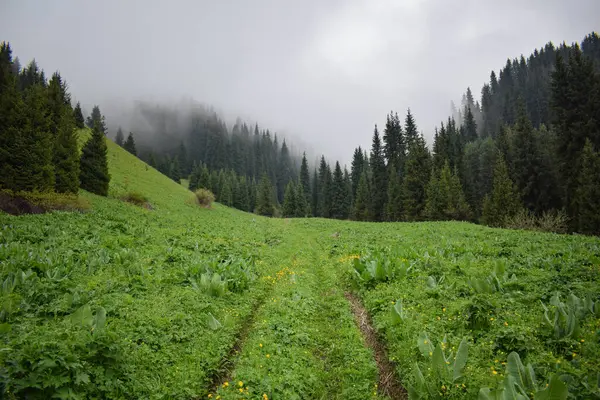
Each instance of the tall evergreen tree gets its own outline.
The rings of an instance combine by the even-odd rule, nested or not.
[[[86,124],[89,128],[94,129],[95,125],[98,124],[100,130],[105,136],[107,132],[105,118],[101,113],[98,105],[94,105],[91,115],[86,119]]]
[[[311,198],[310,176],[306,157],[306,153],[303,153],[300,170],[299,177],[299,183],[303,188],[303,192],[305,196],[305,200],[306,204],[310,204]]]
[[[256,213],[260,215],[269,216],[273,216],[274,209],[272,200],[273,196],[272,191],[272,186],[270,181],[266,173],[263,173],[259,186],[257,194],[257,198]]]
[[[425,205],[426,198],[426,190],[430,177],[430,157],[423,138],[419,136],[410,146],[405,168],[405,175],[403,180],[402,189],[404,219],[410,221],[419,220],[422,216]]]
[[[330,218],[332,197],[331,199],[331,191],[332,177],[331,170],[324,157],[322,155],[319,167],[318,184],[318,188],[319,192],[318,197],[317,212],[317,216],[325,218]]]
[[[353,159],[352,158],[351,169],[352,193],[352,197],[355,198],[360,178],[365,166],[365,161],[363,151],[360,146],[354,150]]]
[[[509,176],[507,167],[503,157],[498,154],[494,171],[493,186],[493,190],[491,194],[486,196],[484,200],[482,216],[481,218],[483,223],[493,226],[502,226],[507,218],[515,215],[519,212],[521,205],[518,191]]]
[[[388,166],[393,165],[397,167],[403,165],[405,153],[405,140],[400,121],[398,117],[397,113],[390,112],[390,113],[387,117],[383,138],[384,145],[383,150],[384,155],[387,161]]]
[[[132,132],[129,132],[128,136],[124,144],[123,143],[123,148],[130,153],[136,156],[137,156],[137,152],[134,138]],[[178,157],[174,158],[177,159],[177,158]],[[178,173],[181,174],[181,172]]]
[[[371,207],[370,214],[374,221],[383,221],[385,204],[387,200],[387,174],[384,156],[379,134],[376,125],[375,127],[373,136],[370,160],[370,165],[372,176],[371,201]]]
[[[296,207],[294,216],[301,218],[305,217],[310,213],[310,209],[309,204],[305,195],[303,185],[299,182],[296,186]]]
[[[222,184],[220,190],[218,201],[222,204],[229,207],[233,205],[233,191],[231,178],[229,174],[223,173],[223,179]]]
[[[101,124],[99,120],[95,120],[91,138],[87,142],[83,147],[80,162],[80,184],[81,188],[93,193],[103,196],[107,196],[109,187],[110,177],[108,169],[107,152],[107,147],[104,132]]]
[[[125,140],[123,132],[121,127],[119,125],[115,138],[115,143],[123,148]]]
[[[312,182],[312,186],[311,195],[312,193],[311,204],[312,216],[316,216],[315,217],[319,216],[318,213],[319,192],[320,190],[319,184],[319,180],[316,169],[314,169]]]
[[[282,212],[284,217],[288,218],[296,216],[297,210],[297,202],[295,186],[292,180],[286,186],[283,204]]]
[[[578,232],[597,235],[600,234],[600,154],[594,150],[591,140],[587,139],[582,152],[580,163],[581,167],[577,182],[578,183],[577,190],[574,197],[577,219],[575,223]]]
[[[344,177],[339,162],[336,162],[333,174],[333,177],[331,187],[331,203],[330,214],[331,218],[340,219],[347,219],[349,215],[349,205],[347,201],[347,192],[344,181]]]
[[[400,178],[397,172],[397,169],[393,163],[389,168],[390,172],[388,183],[388,188],[387,193],[388,197],[386,207],[386,219],[390,221],[400,221],[402,218],[402,187]]]
[[[59,127],[53,149],[53,161],[55,177],[55,190],[60,193],[77,193],[79,188],[80,161],[76,135],[74,127],[74,121],[72,116],[72,112],[69,107],[63,107],[61,113],[61,118],[59,121]]]
[[[370,190],[368,182],[367,172],[363,170],[360,177],[353,208],[353,216],[355,220],[362,221],[366,221],[370,220],[370,215],[369,208],[371,203],[370,194]]]
[[[465,143],[471,142],[477,139],[477,127],[474,116],[470,107],[465,106],[464,127],[465,139]]]
[[[181,172],[178,158],[176,155],[172,160],[169,168],[169,172],[168,176],[177,183],[180,184],[181,182]]]
[[[405,127],[404,131],[405,133],[406,149],[409,150],[411,146],[415,144],[419,140],[419,135],[416,123],[414,117],[408,108],[407,113],[405,120]]]
[[[75,122],[75,126],[77,129],[81,129],[85,127],[83,114],[82,111],[81,107],[80,102],[77,102],[76,106],[73,111],[73,117]]]

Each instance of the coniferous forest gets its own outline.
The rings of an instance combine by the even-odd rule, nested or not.
[[[482,86],[479,101],[468,87],[459,107],[452,106],[451,115],[436,128],[433,143],[427,143],[412,111],[387,113],[385,126],[373,126],[371,149],[356,148],[349,168],[321,156],[317,165],[309,165],[307,155],[292,154],[288,144],[267,129],[238,120],[230,130],[216,112],[200,106],[183,114],[169,108],[142,104],[138,107],[153,135],[135,128],[126,135],[120,127],[114,137],[115,142],[177,182],[187,178],[190,190],[204,188],[212,191],[220,203],[250,212],[287,217],[308,216],[369,221],[466,220],[495,226],[528,227],[592,234],[600,234],[600,41],[598,34],[592,32],[579,44],[554,46],[551,42],[527,57],[508,59],[503,69],[491,72],[489,82]],[[97,105],[85,121],[93,133],[79,156],[75,128],[82,128],[85,120],[79,103],[73,107],[66,82],[57,71],[48,81],[34,60],[23,68],[7,42],[1,48],[0,188],[15,191],[76,193],[79,187],[106,196],[109,179],[106,158],[106,122]]]

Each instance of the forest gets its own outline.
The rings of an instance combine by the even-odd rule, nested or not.
[[[374,126],[371,149],[355,148],[349,168],[322,156],[316,164],[309,167],[310,156],[292,154],[285,139],[280,141],[277,134],[238,120],[230,130],[215,111],[200,106],[184,113],[174,109],[147,104],[137,105],[145,124],[126,136],[119,126],[114,141],[177,182],[186,179],[191,190],[206,188],[214,193],[219,203],[268,216],[299,217],[307,216],[365,221],[465,220],[494,226],[515,227],[593,234],[600,232],[600,115],[600,40],[597,33],[590,33],[579,44],[554,46],[551,42],[528,56],[511,59],[483,85],[479,101],[468,87],[458,108],[454,106],[449,117],[436,128],[433,143],[427,143],[410,108],[402,117],[393,111],[386,115],[385,127]],[[72,108],[66,82],[57,71],[49,81],[34,60],[22,69],[17,57],[13,62],[11,46],[5,42],[2,46],[2,152],[0,158],[3,172],[0,187],[14,191],[50,191],[75,193],[79,187],[105,194],[109,176],[102,164],[102,144],[98,141],[78,160],[72,126],[87,126],[107,136],[106,123],[97,105],[85,122],[79,103]],[[85,170],[104,169],[99,180]],[[14,129],[24,133],[14,136]]]

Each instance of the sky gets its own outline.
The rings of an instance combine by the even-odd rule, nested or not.
[[[184,99],[192,99],[213,106],[230,122],[237,116],[279,133],[298,147],[306,147],[315,157],[321,154],[348,164],[355,146],[370,147],[374,123],[383,128],[387,112],[394,110],[402,117],[410,107],[421,130],[430,143],[436,126],[450,114],[450,101],[458,102],[468,86],[476,97],[491,71],[501,68],[507,59],[529,54],[549,41],[556,43],[581,41],[586,34],[599,29],[600,0],[502,0],[251,0],[103,0],[0,0],[0,40],[8,40],[23,65],[34,57],[48,76],[57,69],[67,81],[73,97],[89,112],[93,104],[99,104],[108,119],[123,113],[135,99],[175,103]]]

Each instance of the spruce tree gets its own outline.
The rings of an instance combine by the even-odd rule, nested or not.
[[[576,228],[578,232],[597,235],[600,234],[600,154],[594,149],[590,139],[587,139],[582,152],[580,163],[581,167],[577,181],[578,185],[574,198],[575,207],[577,212]]]
[[[245,211],[249,211],[249,202],[248,187],[247,180],[245,176],[241,176],[238,180],[237,188],[236,193],[236,197],[233,202],[236,204],[236,208]]]
[[[407,113],[405,120],[405,130],[404,128],[406,147],[408,151],[412,145],[413,146],[418,140],[419,136],[416,124],[414,117],[408,108]]]
[[[492,194],[486,196],[484,200],[483,210],[481,219],[483,223],[493,226],[502,226],[507,218],[516,215],[521,208],[521,203],[517,189],[513,183],[509,176],[507,167],[503,157],[498,154],[494,171],[493,186]]]
[[[80,102],[77,102],[76,106],[73,111],[73,116],[75,124],[76,129],[81,129],[85,127],[83,114],[82,111],[81,107]]]
[[[194,192],[195,191],[199,188],[200,172],[201,168],[197,165],[195,165],[188,179],[189,179],[188,184],[188,188],[189,190]]]
[[[169,172],[168,176],[177,183],[180,184],[181,182],[181,173],[178,158],[179,157],[175,156],[172,161],[169,168]],[[129,137],[132,137],[131,134],[127,137],[129,142]]]
[[[295,217],[302,218],[306,217],[310,212],[310,208],[307,202],[306,197],[304,193],[303,185],[299,182],[296,186],[296,207],[294,215]]]
[[[72,112],[69,107],[63,107],[61,113],[61,118],[59,121],[59,127],[54,144],[53,153],[53,160],[55,179],[55,191],[61,193],[77,193],[79,188],[80,161],[76,133],[74,127],[74,121],[72,116]]]
[[[367,172],[363,170],[360,177],[353,208],[353,218],[358,221],[366,221],[370,220],[369,209],[371,201],[370,194],[370,190],[368,182]]]
[[[303,192],[305,197],[304,202],[306,204],[310,204],[311,200],[310,174],[309,173],[306,156],[306,153],[303,153],[300,170],[299,183],[302,187]]]
[[[100,130],[105,136],[107,132],[105,118],[101,113],[98,105],[94,105],[91,115],[86,119],[86,124],[89,128],[94,129],[95,125],[98,124]]]
[[[272,186],[270,181],[266,173],[263,173],[258,189],[256,203],[256,213],[260,215],[268,216],[272,216],[274,209],[272,200],[273,196],[272,191]]]
[[[283,217],[290,218],[295,216],[297,211],[297,207],[296,192],[293,181],[290,181],[287,185],[285,191],[282,213],[283,213]]]
[[[440,184],[437,171],[434,169],[432,169],[429,180],[426,193],[426,203],[424,213],[428,220],[444,220],[444,212],[445,206],[444,202],[443,195],[440,190]]]
[[[402,191],[404,220],[411,221],[419,220],[422,216],[426,200],[426,189],[430,179],[430,157],[429,152],[422,137],[418,136],[415,142],[410,145],[406,162],[404,178],[402,184]]]
[[[42,84],[34,83],[25,90],[24,97],[24,105],[21,126],[17,126],[18,133],[15,151],[10,157],[14,159],[17,173],[15,180],[17,184],[13,189],[18,190],[46,192],[54,189],[55,181],[54,170],[52,162],[52,154],[54,138],[50,130],[50,121],[47,114],[46,101],[46,89]]]
[[[137,156],[137,152],[134,138],[132,132],[129,132],[128,136],[126,140],[122,145],[123,148],[130,153],[136,156]],[[175,157],[174,161],[174,163],[176,159],[178,164],[179,162],[178,157]],[[179,168],[179,173],[181,177],[181,171]]]
[[[377,128],[375,125],[370,158],[370,165],[372,176],[371,203],[370,216],[375,221],[382,221],[383,219],[385,208],[385,204],[387,200],[387,174],[382,146]]]
[[[102,126],[97,119],[92,130],[92,136],[83,147],[80,162],[80,184],[81,188],[93,193],[103,196],[107,196],[109,187],[110,177],[108,170],[107,149],[104,132],[102,130]]]
[[[353,158],[351,164],[351,169],[352,191],[352,197],[355,198],[360,178],[365,166],[365,161],[363,151],[360,146],[354,150]]]
[[[218,202],[226,206],[233,206],[233,191],[231,179],[229,174],[223,174],[223,181],[219,193]]]
[[[457,168],[455,168],[450,178],[449,201],[449,207],[446,213],[449,218],[455,220],[468,220],[471,214],[470,208],[466,200],[460,180]]]
[[[125,138],[121,127],[119,125],[115,138],[115,143],[120,146],[123,147],[124,145]]]
[[[347,219],[348,217],[347,191],[345,186],[343,173],[340,166],[339,162],[336,162],[334,170],[330,194],[331,192],[331,202],[330,217],[337,219]]]
[[[390,173],[388,181],[387,199],[386,208],[386,219],[390,221],[400,221],[402,218],[402,188],[400,178],[397,172],[397,169],[393,163],[389,169]]]
[[[207,164],[203,164],[201,169],[200,170],[198,185],[199,188],[204,188],[210,190],[212,186],[211,185],[211,181],[210,174],[206,165]]]
[[[332,199],[331,196],[331,189],[332,179],[331,170],[325,159],[322,155],[319,167],[318,184],[318,188],[319,192],[318,197],[317,212],[317,216],[325,218],[330,218],[331,204]]]
[[[312,182],[312,186],[311,195],[312,193],[311,202],[311,208],[312,216],[316,217],[318,216],[318,212],[319,190],[319,181],[316,169],[314,169]]]
[[[401,124],[398,117],[397,113],[389,112],[391,113],[387,116],[386,125],[383,137],[384,147],[383,151],[388,165],[395,165],[397,168],[404,163],[405,147],[405,142]]]
[[[465,144],[477,140],[477,127],[474,116],[470,107],[466,106],[465,105],[464,126]]]
[[[345,198],[345,202],[344,206],[346,211],[346,218],[350,218],[352,213],[353,200],[352,185],[349,173],[345,165],[344,170],[344,186],[346,194]]]

